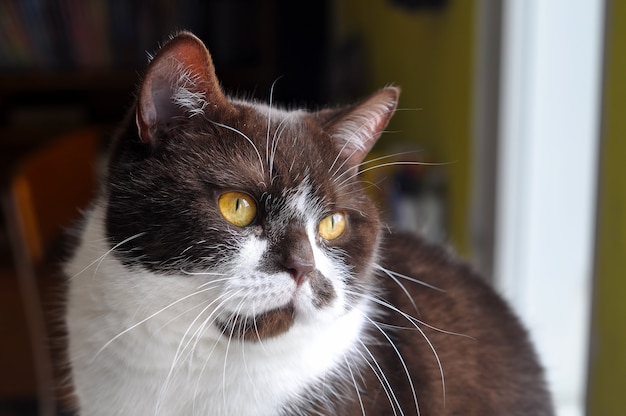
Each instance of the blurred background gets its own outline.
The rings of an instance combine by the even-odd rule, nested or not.
[[[165,0],[143,1],[105,0],[0,0],[0,177],[3,211],[0,227],[0,416],[55,414],[47,381],[50,375],[48,347],[43,329],[49,322],[40,305],[59,305],[59,277],[50,271],[57,258],[59,232],[76,218],[94,189],[93,168],[97,166],[100,142],[108,138],[129,108],[149,54],[175,30],[190,29],[206,42],[225,90],[232,95],[267,100],[275,80],[274,100],[292,108],[349,102],[391,83],[403,88],[399,109],[371,158],[396,153],[395,161],[425,161],[434,165],[372,169],[365,174],[388,222],[424,233],[431,240],[447,244],[475,265],[512,304],[530,330],[546,369],[560,415],[626,415],[626,325],[626,277],[626,129],[626,3],[614,0],[347,0],[304,2],[281,0]]]

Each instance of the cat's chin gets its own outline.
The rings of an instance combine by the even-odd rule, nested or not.
[[[264,313],[254,316],[233,315],[225,321],[217,321],[217,325],[221,332],[229,338],[235,338],[248,341],[258,341],[278,336],[288,331],[294,323],[295,317],[295,307],[293,301],[284,306],[264,312]]]

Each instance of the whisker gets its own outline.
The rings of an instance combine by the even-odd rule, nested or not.
[[[204,293],[211,289],[202,289],[189,294],[181,298],[180,298],[164,307],[138,322],[127,328],[113,337],[98,350],[92,358],[91,361],[92,363],[109,345],[122,336],[127,333],[156,316],[175,305],[183,301],[199,294]]]
[[[162,385],[156,407],[160,409],[161,397],[165,396],[166,393],[169,389],[172,378],[174,374],[174,370],[183,352],[185,351],[191,340],[186,343],[184,347],[183,346],[185,339],[195,323],[205,311],[209,309],[215,301],[215,299],[206,306],[198,313],[194,319],[188,326],[186,330],[182,336],[175,353],[167,375]]]
[[[218,279],[214,279],[207,282],[201,284],[196,287],[196,289],[201,289],[209,287],[210,290],[212,288],[209,286],[216,284],[230,281],[231,279],[230,277],[226,277],[224,278]]]
[[[442,364],[434,346],[430,340],[418,324],[423,325],[431,329],[444,334],[458,336],[474,340],[476,339],[467,335],[444,330],[428,324],[408,314],[391,304],[385,301],[369,295],[361,295],[361,296],[390,310],[397,313],[406,319],[422,336],[429,346],[434,355],[438,365],[441,377],[444,405],[445,403],[445,379]],[[365,317],[373,323],[375,323],[369,317]],[[378,325],[377,328],[381,329]],[[388,326],[387,324],[382,324]]]
[[[245,350],[246,342],[242,342],[240,343],[241,349],[241,355],[244,366],[245,371],[249,381],[254,385],[254,381],[252,376],[249,370],[248,365],[246,358]],[[236,316],[240,314],[247,299],[244,297],[241,301],[237,308]],[[253,318],[257,315],[253,314]],[[253,319],[256,321],[256,318]]]
[[[414,402],[417,412],[418,416],[420,415],[419,405],[418,403],[416,391],[407,365],[402,355],[393,341],[385,331],[373,320],[365,315],[366,319],[379,330],[379,331],[386,339],[396,354],[402,366],[410,386]],[[400,410],[401,414],[405,414],[404,413],[401,408]],[[438,356],[436,361],[440,362],[439,361]]]
[[[348,145],[350,143],[347,141],[345,141],[342,147],[337,153],[336,157],[331,165],[328,170],[329,173],[332,173],[331,175],[333,178],[341,168],[341,167],[345,165],[345,164],[349,158],[345,158],[345,160],[338,167],[333,173],[332,170],[334,169],[333,168]],[[351,156],[355,154],[357,152],[355,151],[354,151]]]
[[[333,172],[332,176],[335,176],[338,171],[347,163],[349,159],[357,153],[366,149],[363,144],[357,141],[353,141],[348,138],[342,137],[344,141],[344,144],[333,162],[329,171],[330,172],[335,165],[338,159],[344,152],[346,148],[350,143],[354,144],[356,148],[351,152],[351,154],[344,158],[344,160],[338,168]],[[352,131],[344,131],[339,135],[340,137],[346,134],[352,136],[359,136],[362,130],[368,128],[370,124],[370,120],[366,117],[362,117],[359,119],[364,121],[356,130]],[[386,109],[383,114],[393,112],[395,111],[391,109]],[[344,173],[353,171],[349,169]]]
[[[388,269],[379,264],[375,263],[374,268],[383,272],[391,277],[395,276],[396,277],[404,279],[423,286],[445,293],[445,290],[439,288],[435,286],[414,278]]]
[[[390,404],[394,415],[397,415],[396,407],[402,414],[402,410],[398,399],[389,381],[377,360],[373,354],[365,344],[364,342],[359,340],[359,342],[370,358],[369,360],[362,352],[358,351],[361,356],[368,365],[378,380],[385,393],[386,396]]]
[[[270,89],[269,99],[268,114],[267,126],[266,141],[266,162],[269,166],[269,155],[270,137],[271,121],[272,109],[274,89],[279,77],[272,82]],[[270,170],[270,178],[271,176],[271,164],[269,168]]]
[[[378,191],[382,192],[382,188],[376,183],[369,181],[363,180],[359,180],[354,182],[357,184],[361,184],[363,188],[356,188],[348,190],[345,190],[345,188],[340,188],[343,196],[348,197],[354,195],[359,195],[359,196],[363,194],[363,190],[367,190],[370,188],[374,188]],[[352,209],[355,207],[350,207],[346,206],[346,209]],[[347,198],[348,200],[351,198]]]
[[[187,354],[189,357],[195,349],[201,335],[208,324],[215,321],[215,319],[211,320],[216,315],[220,307],[226,302],[239,294],[240,291],[227,295],[229,294],[223,294],[212,301],[197,314],[193,321],[189,324],[187,329],[182,336],[177,349],[175,353],[168,373],[162,387],[160,396],[163,396],[168,391],[172,377],[177,364],[181,359],[194,339],[196,340]],[[196,323],[205,312],[217,302],[220,302],[203,321],[190,337],[188,335]],[[184,341],[189,338],[186,343]]]
[[[270,174],[270,183],[274,182],[273,181],[273,170],[275,157],[278,145],[278,142],[282,136],[282,134],[287,126],[286,122],[287,122],[288,118],[286,116],[280,123],[277,128],[273,136],[272,140],[271,153],[268,162]]]
[[[216,272],[192,272],[181,268],[180,272],[186,275],[193,276],[224,276],[228,275],[226,273]]]
[[[405,294],[411,303],[415,310],[418,316],[419,314],[420,316],[419,310],[413,298],[404,285],[391,273],[386,269],[381,267],[379,270],[381,270],[389,276],[400,288]],[[377,265],[375,263],[374,266],[376,268]]]
[[[224,408],[228,408],[227,404],[226,387],[226,379],[228,359],[229,354],[232,341],[233,341],[233,337],[235,329],[235,322],[231,326],[230,334],[229,334],[224,357],[223,369],[222,380],[222,392]],[[232,322],[235,318],[235,315],[232,315],[229,320]]]
[[[376,298],[372,296],[365,296],[369,299],[376,303],[402,315],[406,319],[410,321],[414,327],[419,324],[424,326],[435,331],[443,334],[461,337],[476,341],[476,338],[466,334],[445,330],[432,325],[427,323],[412,316],[404,312],[398,308],[391,304],[383,300]],[[418,329],[421,333],[421,328],[415,328]],[[414,329],[412,328],[403,328],[406,329]]]
[[[358,171],[350,176],[341,181],[338,186],[342,186],[355,177],[363,173],[373,170],[385,167],[392,166],[412,165],[425,166],[442,166],[449,165],[456,162],[428,162],[406,161],[400,161],[396,162],[392,162],[380,164]]]
[[[108,250],[103,254],[90,263],[81,270],[69,278],[69,280],[72,280],[83,273],[92,266],[97,263],[99,264],[94,273],[98,271],[98,269],[104,258],[117,249],[123,245],[131,241],[144,235],[146,232],[141,232],[125,239],[118,243]],[[101,239],[105,241],[108,241],[108,239]]]
[[[224,303],[241,293],[241,290],[229,295],[224,293],[214,300],[209,303],[196,317],[190,324],[186,332],[184,333],[174,359],[175,363],[178,357],[182,355],[194,339],[196,340],[192,346],[191,351],[194,350],[199,340],[199,336],[203,333],[206,326],[214,316],[213,323],[217,318],[218,310]],[[200,318],[201,315],[218,301],[221,303],[205,318],[200,326],[194,331],[189,340],[181,350],[182,343],[189,333],[191,329]]]
[[[252,312],[254,317],[253,322],[255,333],[258,341],[261,347],[265,353],[269,353],[268,352],[261,337],[258,328],[256,316],[257,318],[257,316],[255,308],[255,304],[253,301],[251,307],[252,308]]]
[[[178,314],[164,323],[157,329],[156,328],[155,333],[159,332],[165,328],[173,322],[177,320],[181,317],[185,315],[198,308],[202,307],[208,302],[210,302],[210,300],[206,300],[206,301],[200,303]]]
[[[359,169],[364,166],[383,160],[406,155],[420,153],[420,151],[406,151],[404,152],[400,152],[382,156],[373,159],[369,159],[365,160],[354,167]],[[349,172],[352,172],[349,170],[343,172],[337,176],[332,179],[336,181]]]
[[[198,397],[198,393],[202,377],[206,369],[206,367],[212,356],[219,342],[223,336],[222,332],[220,332],[217,339],[214,343],[206,358],[198,375],[195,389],[194,390],[194,398]],[[216,310],[220,308],[223,304],[217,306]],[[195,404],[195,398],[194,400],[194,406]]]
[[[168,325],[172,322],[178,319],[182,316],[202,306],[208,302],[214,302],[210,299],[208,299],[184,311],[170,319],[162,325],[155,331],[159,331]],[[222,281],[224,281],[228,279],[221,279],[210,282],[215,285],[211,287],[206,287],[209,285],[206,283],[196,288],[197,289],[204,288],[203,292],[209,292],[210,290],[219,289],[218,284]]]
[[[352,370],[352,366],[350,365],[348,357],[346,355],[345,359],[345,363],[346,367],[348,370],[358,399],[361,410],[361,412],[362,416],[366,416],[366,414],[364,404],[361,395],[360,389],[358,384],[355,378],[355,376]]]
[[[225,128],[232,131],[236,133],[247,140],[253,148],[256,153],[259,160],[260,165],[263,176],[265,175],[263,160],[257,147],[251,139],[246,135],[242,132],[237,129],[227,125],[211,120],[209,120],[211,123],[220,127]]]

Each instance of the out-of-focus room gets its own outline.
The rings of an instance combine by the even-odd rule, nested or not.
[[[399,164],[363,172],[388,224],[422,233],[429,239],[450,246],[484,275],[512,305],[529,330],[543,362],[559,416],[626,414],[626,329],[622,322],[626,316],[626,172],[626,116],[626,3],[621,1],[513,0],[326,0],[303,2],[280,0],[141,1],[103,0],[0,0],[0,176],[2,204],[0,235],[0,416],[71,414],[51,384],[56,368],[52,363],[62,355],[62,332],[55,332],[62,314],[63,278],[56,269],[68,244],[63,232],[76,223],[96,189],[105,144],[130,108],[148,58],[169,35],[181,29],[191,30],[208,45],[224,90],[231,95],[273,101],[290,108],[315,108],[350,102],[388,84],[403,89],[398,111],[369,158],[392,154]]]

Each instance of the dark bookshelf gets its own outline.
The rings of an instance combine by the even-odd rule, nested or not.
[[[119,110],[128,105],[137,82],[152,53],[174,32],[184,29],[191,30],[205,42],[211,51],[219,77],[228,93],[267,99],[273,81],[280,78],[274,97],[287,104],[295,103],[313,105],[323,104],[328,98],[327,80],[331,13],[329,1],[298,4],[285,0],[87,0],[0,0],[0,128],[11,127],[16,118],[15,111],[23,118],[25,106],[32,105],[36,111],[48,106],[86,105],[87,121],[108,122],[119,118],[119,112],[108,107],[115,105]]]

